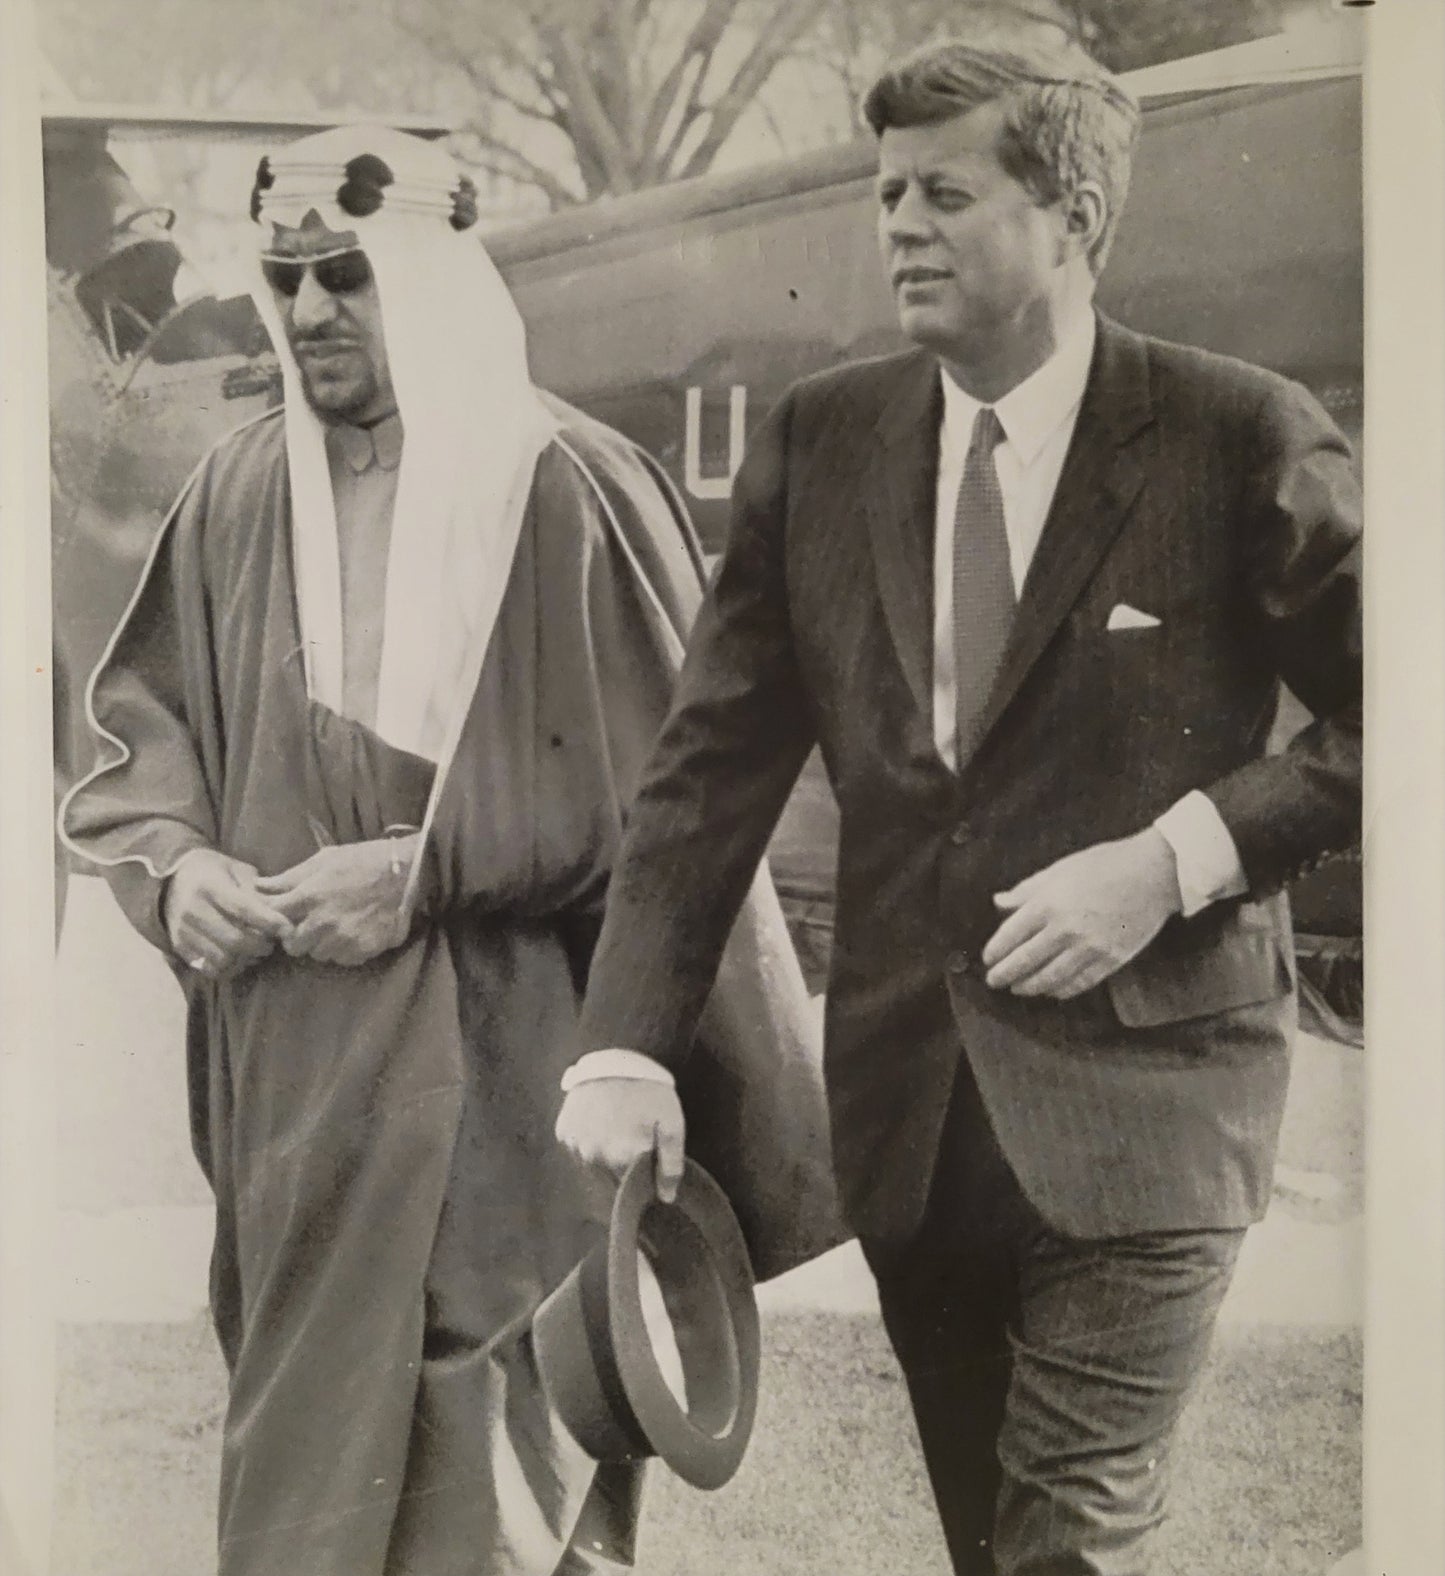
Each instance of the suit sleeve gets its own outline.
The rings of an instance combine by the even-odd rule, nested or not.
[[[579,1027],[579,1052],[622,1046],[644,1052],[674,1069],[686,1059],[728,937],[786,798],[814,741],[813,721],[798,668],[787,605],[784,540],[790,402],[785,398],[756,435],[735,480],[731,529],[723,557],[692,634],[673,705],[645,771],[614,870]]]
[[[1300,876],[1324,857],[1356,845],[1360,835],[1362,747],[1361,507],[1358,483],[1346,442],[1313,397],[1295,385],[1268,392],[1257,415],[1255,456],[1247,492],[1247,584],[1259,637],[1278,674],[1315,718],[1280,754],[1254,760],[1206,788],[1235,843],[1253,896],[1265,896]]]

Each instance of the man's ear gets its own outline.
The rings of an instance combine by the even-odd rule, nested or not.
[[[1065,225],[1065,250],[1070,255],[1087,257],[1091,255],[1108,222],[1108,205],[1102,188],[1097,182],[1085,181],[1063,199],[1062,208]]]

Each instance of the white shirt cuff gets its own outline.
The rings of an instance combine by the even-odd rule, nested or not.
[[[1182,900],[1182,914],[1187,918],[1221,899],[1245,893],[1248,884],[1234,840],[1213,802],[1202,792],[1195,789],[1183,797],[1153,823],[1169,844],[1175,856],[1177,877]]]
[[[669,1087],[676,1087],[673,1075],[666,1067],[643,1053],[621,1047],[588,1052],[565,1070],[560,1084],[564,1094],[580,1084],[611,1078],[625,1078],[664,1084]]]

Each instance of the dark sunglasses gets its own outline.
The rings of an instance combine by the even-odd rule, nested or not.
[[[315,259],[304,259],[266,255],[260,260],[263,275],[270,287],[280,296],[292,299],[297,295],[307,269],[312,270],[317,284],[329,294],[339,296],[354,294],[368,285],[374,276],[365,253],[357,247]]]

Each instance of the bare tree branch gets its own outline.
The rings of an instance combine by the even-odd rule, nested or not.
[[[577,8],[588,0],[571,0],[570,7],[556,0],[550,8],[546,0],[512,0],[501,9],[511,12],[526,38],[521,43],[500,28],[485,30],[489,43],[511,67],[532,74],[555,94],[557,83],[556,65],[549,42],[557,28],[557,22],[549,17],[549,9],[556,9],[562,17],[575,16]],[[490,9],[496,0],[471,0]]]
[[[789,48],[815,21],[827,0],[781,0],[776,9],[760,28],[751,48],[718,99],[709,108],[708,129],[680,172],[683,177],[701,173],[707,169],[747,108]]]
[[[690,80],[685,99],[673,119],[673,129],[665,143],[658,143],[665,121],[659,124],[654,135],[654,147],[649,159],[648,181],[665,180],[676,173],[675,164],[681,149],[699,119],[710,112],[704,101],[704,89],[717,51],[722,41],[723,29],[716,34],[706,41],[706,47],[696,56],[696,69]],[[767,48],[765,34],[778,23],[786,7],[786,0],[755,38],[755,49]],[[785,45],[773,58],[774,66],[786,51]],[[732,10],[736,10],[737,0],[733,0]],[[827,0],[819,0],[820,7]]]
[[[554,126],[558,123],[558,104],[554,99],[546,98],[541,104],[526,100],[503,84],[495,71],[475,57],[458,55],[453,62],[483,99],[500,102],[519,114],[529,119]]]
[[[464,40],[452,24],[453,10],[438,5],[435,0],[424,0],[414,16],[406,0],[399,0],[391,9],[392,19],[398,30],[413,39],[432,55],[458,67],[470,76],[469,65],[483,53],[478,43],[510,70],[525,78],[529,86],[555,111],[558,102],[547,57],[542,50],[521,47],[498,25],[484,27],[481,41]],[[528,8],[520,3],[507,8],[520,18]]]
[[[541,190],[555,208],[571,207],[586,200],[586,195],[569,186],[551,170],[523,154],[485,129],[474,125],[467,125],[461,134],[474,142],[475,146],[468,154],[467,162],[477,167],[508,178],[520,180]]]
[[[711,55],[695,59],[695,68],[688,81],[686,93],[679,108],[674,105],[675,114],[671,131],[665,141],[655,139],[649,144],[643,173],[649,183],[668,179],[679,149],[703,111],[701,96],[702,84],[707,74],[711,59]],[[658,127],[658,138],[666,123],[665,119]]]
[[[633,171],[623,141],[600,98],[576,39],[567,29],[560,29],[552,36],[553,58],[557,66],[559,85],[566,96],[575,138],[577,130],[584,132],[612,190],[625,192],[634,186]]]
[[[662,38],[665,20],[652,0],[639,0],[636,16],[636,29],[638,58],[645,61],[655,58]]]
[[[696,61],[701,65],[695,82],[700,79],[737,9],[738,0],[709,0],[656,91],[651,109],[644,123],[640,139],[643,147],[653,147],[660,137],[690,69]]]

